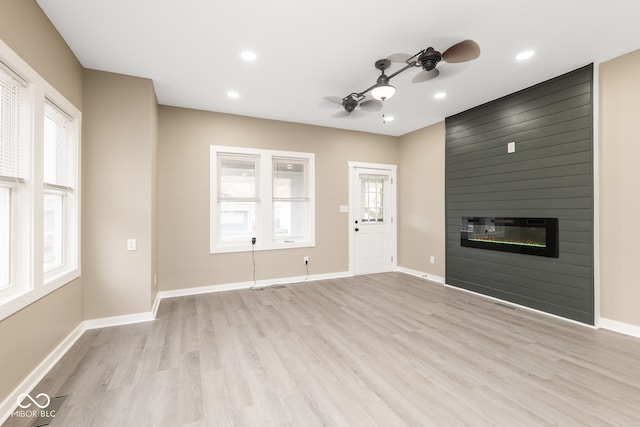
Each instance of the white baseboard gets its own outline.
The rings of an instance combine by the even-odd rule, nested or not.
[[[410,269],[402,267],[397,267],[397,271],[417,277],[421,278],[441,284],[445,284],[445,278],[440,276],[433,275],[415,270]]]
[[[86,331],[87,330],[117,326],[151,321],[156,320],[153,311],[126,315],[87,320],[84,322]]]
[[[518,304],[465,289],[459,287],[446,284],[445,278],[398,266],[397,271],[414,276],[442,284],[447,287],[469,293],[504,304],[558,319],[583,326],[596,329],[604,329],[630,336],[640,338],[640,326],[629,324],[622,322],[601,317],[596,319],[596,325],[590,325],[570,319]]]
[[[628,335],[635,337],[640,338],[640,326],[633,325],[622,322],[600,317],[598,327],[604,329]]]
[[[155,320],[157,313],[161,300],[161,299],[158,293],[156,293],[156,296],[151,311],[153,319]]]
[[[29,393],[44,377],[75,343],[84,332],[86,328],[83,321],[48,355],[42,361],[4,400],[0,405],[0,425],[4,423],[12,414],[18,404],[18,397],[23,393]]]
[[[444,286],[453,289],[463,292],[468,293],[487,299],[500,303],[500,304],[515,307],[524,310],[571,323],[585,327],[593,329],[598,329],[593,325],[591,325],[571,319],[536,309],[512,302],[473,291],[456,286],[444,283]]]
[[[157,299],[161,301],[162,299],[203,294],[234,290],[247,289],[253,286],[253,282],[239,282],[239,283],[215,285],[208,285],[164,291],[159,291],[158,294]]]
[[[331,273],[306,276],[300,276],[284,278],[280,278],[261,280],[255,282],[251,281],[217,285],[205,285],[196,287],[179,289],[159,292],[156,300],[161,299],[194,295],[253,288],[264,288],[276,285],[281,285],[298,284],[308,282],[341,278],[353,276],[351,272],[340,272],[336,273]]]

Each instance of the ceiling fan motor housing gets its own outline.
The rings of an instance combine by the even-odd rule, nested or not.
[[[429,47],[420,55],[418,59],[418,63],[424,70],[429,71],[433,70],[435,68],[442,58],[442,54],[431,47]]]
[[[343,106],[345,110],[346,111],[350,113],[354,111],[358,104],[358,102],[349,96],[348,98],[344,99],[342,103]]]

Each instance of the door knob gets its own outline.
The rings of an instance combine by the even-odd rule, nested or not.
[[[355,230],[357,233],[359,230],[359,228],[356,227]]]

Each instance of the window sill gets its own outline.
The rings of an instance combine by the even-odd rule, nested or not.
[[[237,253],[241,252],[264,251],[290,249],[313,247],[315,247],[315,241],[306,241],[302,242],[283,242],[273,243],[266,245],[257,244],[253,246],[249,244],[237,245],[220,245],[210,249],[210,254]]]
[[[31,304],[44,297],[67,284],[80,277],[80,269],[76,268],[61,273],[57,276],[49,279],[46,283],[35,288],[24,291],[0,303],[0,322]]]

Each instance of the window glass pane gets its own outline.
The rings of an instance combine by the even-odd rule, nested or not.
[[[273,158],[273,197],[277,199],[284,198],[304,198],[308,197],[307,184],[307,160],[301,159]]]
[[[251,237],[256,236],[257,202],[219,202],[218,204],[220,223],[220,242],[241,242],[243,241],[250,242]]]
[[[258,195],[257,190],[258,185],[257,178],[258,174],[257,169],[258,156],[237,156],[222,154],[218,154],[218,196],[219,200],[227,198],[257,198]]]
[[[57,193],[45,193],[44,198],[44,228],[43,251],[43,264],[45,272],[55,268],[63,264],[63,194]]]
[[[11,284],[11,257],[10,253],[11,243],[11,218],[10,214],[11,210],[11,189],[6,187],[0,187],[0,288],[7,286]]]
[[[364,222],[384,222],[384,177],[363,177],[361,179],[361,220]]]
[[[305,201],[275,201],[273,205],[274,209],[273,215],[274,221],[274,239],[278,241],[287,240],[305,240],[308,235],[308,215],[309,203]]]

